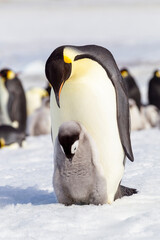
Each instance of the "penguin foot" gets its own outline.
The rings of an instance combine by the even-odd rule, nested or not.
[[[125,196],[130,196],[134,194],[137,194],[138,193],[137,189],[125,187],[125,186],[120,185],[120,186],[122,197]]]

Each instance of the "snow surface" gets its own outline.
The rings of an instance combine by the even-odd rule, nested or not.
[[[96,206],[92,205],[86,206],[77,206],[73,205],[69,207],[57,203],[52,187],[53,163],[52,165],[53,153],[53,149],[50,136],[32,137],[27,137],[27,147],[15,150],[5,149],[0,150],[0,183],[0,239],[22,239],[26,240],[35,239],[39,240],[50,239],[76,239],[81,240],[96,239],[131,239],[150,239],[159,240],[160,212],[160,179],[159,175],[160,169],[160,159],[159,150],[160,138],[159,129],[153,129],[132,133],[132,141],[135,160],[134,164],[127,160],[124,177],[122,183],[127,186],[138,188],[138,194],[130,197],[125,197],[116,201],[111,205]]]
[[[133,132],[131,137],[135,159],[133,163],[127,161],[122,184],[131,187],[138,188],[138,194],[115,201],[112,205],[94,206],[74,206],[67,207],[57,203],[52,186],[53,164],[53,148],[50,135],[37,137],[28,137],[26,148],[0,150],[0,240],[52,240],[56,239],[99,240],[114,240],[125,239],[133,240],[160,239],[160,149],[160,132],[159,128],[142,131]],[[0,0],[0,67],[10,67],[19,72],[24,85],[25,89],[34,86],[43,86],[47,84],[44,73],[44,64],[52,50],[63,44],[72,44],[79,45],[95,43],[108,48],[114,55],[119,67],[127,66],[135,77],[142,92],[143,102],[147,102],[147,83],[154,69],[160,66],[160,33],[159,29],[160,17],[160,2],[155,0],[149,1],[122,0],[66,1],[42,0],[26,1],[22,0],[12,1]]]

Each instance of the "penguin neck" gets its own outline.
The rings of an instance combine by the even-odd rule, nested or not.
[[[84,58],[73,62],[72,65],[72,71],[70,77],[67,81],[69,80],[70,81],[74,81],[74,82],[78,80],[79,79],[85,78],[83,77],[86,76],[93,74],[92,73],[96,74],[95,73],[93,70],[95,70],[95,65],[99,64],[93,60],[92,60],[88,58]]]

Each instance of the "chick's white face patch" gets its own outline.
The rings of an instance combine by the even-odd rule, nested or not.
[[[65,154],[64,150],[62,146],[63,145],[60,145],[62,152]]]
[[[74,154],[75,154],[76,150],[77,151],[79,143],[79,140],[78,140],[74,142],[71,147],[71,153]]]

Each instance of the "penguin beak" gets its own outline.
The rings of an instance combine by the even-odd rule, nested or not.
[[[72,164],[72,158],[69,158],[69,160]]]
[[[45,70],[46,76],[48,80],[52,86],[54,91],[57,104],[60,109],[60,97],[63,86],[66,80],[70,77],[71,73],[72,65],[72,61],[70,57],[68,57],[68,54],[64,54],[63,49],[64,51],[64,47],[60,47],[51,54],[46,63]]]
[[[59,108],[60,108],[60,96],[62,88],[64,84],[64,81],[63,81],[60,86],[59,91],[56,95],[56,101]]]

